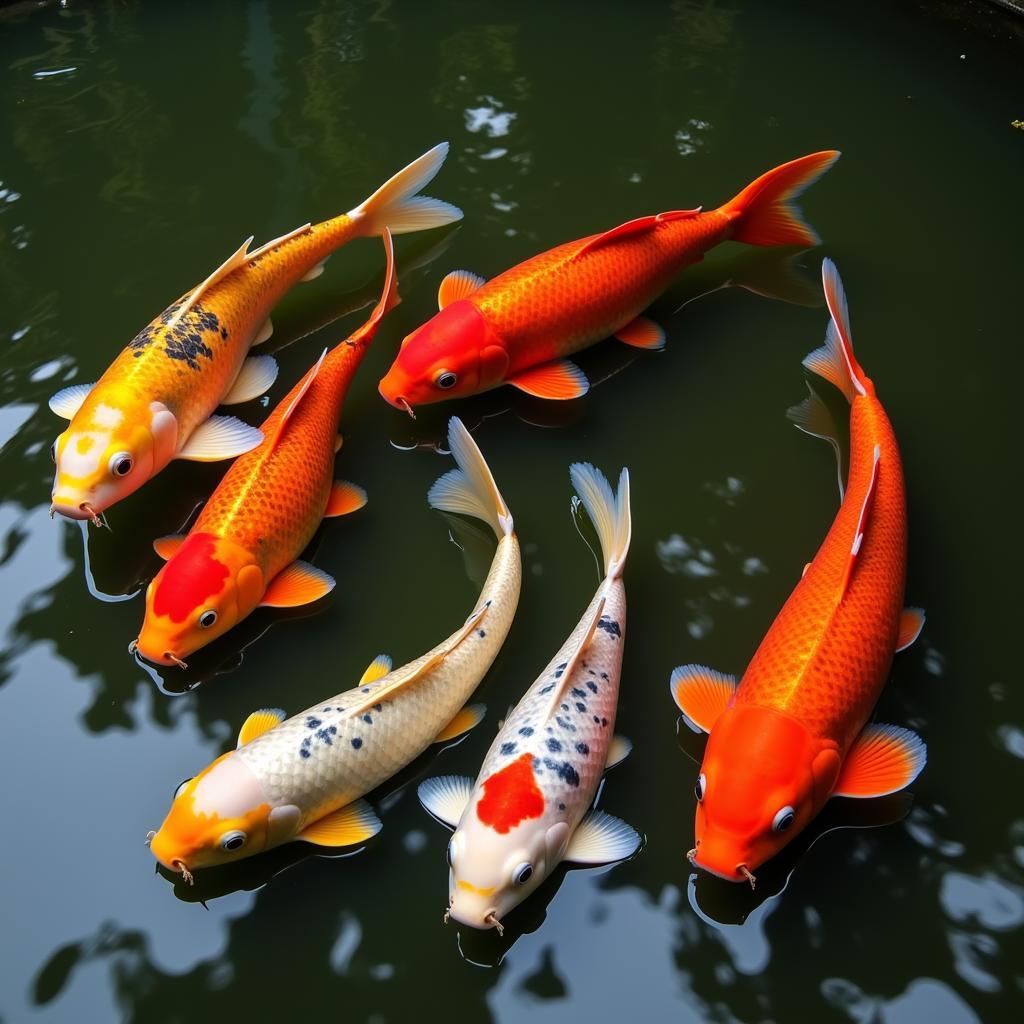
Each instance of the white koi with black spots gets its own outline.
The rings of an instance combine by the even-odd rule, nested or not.
[[[284,721],[284,711],[257,710],[243,726],[237,747],[180,787],[161,829],[151,837],[151,850],[160,862],[190,879],[192,870],[234,860],[295,839],[327,846],[345,846],[364,841],[381,829],[379,820],[362,797],[401,770],[435,742],[451,739],[479,722],[484,709],[464,706],[495,659],[509,631],[517,607],[521,580],[521,558],[511,515],[480,452],[461,420],[451,419],[448,444],[459,468],[444,474],[429,491],[428,500],[435,509],[474,516],[491,524],[499,543],[478,601],[465,623],[447,640],[403,667],[390,671],[390,658],[378,657],[370,666],[358,686],[323,701]]]
[[[446,777],[428,780],[420,786],[420,800],[436,818],[456,829],[449,846],[449,916],[475,928],[502,928],[501,919],[540,885],[563,860],[586,864],[606,863],[631,856],[640,846],[640,835],[624,822],[591,808],[605,769],[629,753],[627,742],[613,737],[625,635],[626,599],[622,575],[631,533],[628,470],[622,471],[616,496],[604,476],[589,464],[572,465],[571,479],[600,537],[606,575],[576,628],[508,717],[486,755],[477,780]]]

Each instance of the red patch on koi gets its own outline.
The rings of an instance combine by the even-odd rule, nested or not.
[[[529,754],[524,754],[483,782],[484,795],[477,803],[476,813],[481,821],[503,835],[524,820],[541,817],[545,804],[543,795],[536,784],[532,767],[533,757]]]
[[[216,539],[212,534],[201,533],[190,535],[162,570],[154,597],[153,610],[159,616],[169,616],[173,622],[183,622],[195,608],[209,597],[220,592],[229,573],[228,568],[215,557]]]

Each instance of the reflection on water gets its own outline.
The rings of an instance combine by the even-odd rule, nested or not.
[[[342,1008],[354,1020],[407,1020],[436,1005],[466,1021],[619,1020],[641,1012],[656,1020],[995,1021],[1016,1019],[1024,928],[1024,822],[1013,799],[1022,761],[1022,698],[1005,666],[1016,664],[1015,453],[981,410],[1013,408],[1021,373],[1013,272],[1019,263],[1005,199],[1018,191],[1019,141],[1005,97],[1019,93],[1020,27],[996,14],[945,4],[940,23],[920,4],[822,9],[734,0],[679,0],[561,12],[535,3],[312,0],[301,9],[261,0],[219,6],[74,2],[0,6],[0,100],[8,129],[0,143],[0,735],[5,780],[4,919],[15,924],[2,967],[0,1018],[166,1021],[293,1016],[296,1004]],[[492,711],[458,748],[431,751],[375,800],[386,827],[358,856],[329,857],[297,844],[199,878],[194,890],[157,875],[142,839],[166,809],[176,782],[229,747],[247,713],[264,705],[297,709],[351,684],[378,650],[407,660],[448,634],[475,594],[487,544],[426,508],[450,407],[431,406],[414,422],[380,402],[375,388],[402,338],[434,313],[438,280],[457,266],[491,276],[546,247],[655,210],[717,204],[776,161],[835,144],[845,158],[805,199],[824,248],[800,254],[724,248],[682,276],[652,309],[670,339],[657,355],[607,341],[580,355],[594,390],[579,403],[538,402],[507,387],[461,404],[515,512],[527,570],[518,622],[479,694]],[[183,528],[226,467],[176,465],[110,514],[111,533],[49,522],[51,393],[97,377],[137,327],[251,232],[264,239],[348,206],[440,138],[453,147],[435,191],[467,212],[460,228],[397,240],[402,303],[374,345],[347,401],[339,474],[368,488],[367,515],[319,535],[315,558],[340,581],[332,600],[307,616],[256,615],[183,674],[154,680],[126,651],[142,617],[141,590],[159,566],[150,541]],[[689,872],[693,775],[704,739],[674,728],[667,675],[682,660],[741,670],[835,514],[832,453],[799,437],[782,414],[801,395],[799,361],[822,337],[817,262],[834,255],[857,292],[857,341],[900,435],[912,505],[908,600],[928,609],[927,634],[896,661],[877,718],[908,723],[927,738],[931,760],[906,805],[837,803],[750,891]],[[514,915],[504,939],[443,926],[446,835],[427,826],[413,791],[421,773],[475,773],[497,722],[565,634],[593,580],[589,560],[565,554],[566,465],[579,458],[632,467],[636,532],[628,577],[631,614],[618,725],[635,750],[613,779],[615,803],[649,838],[638,858],[607,871],[560,871]],[[323,277],[292,292],[275,314],[276,400],[380,293],[380,246],[359,242],[334,255]]]

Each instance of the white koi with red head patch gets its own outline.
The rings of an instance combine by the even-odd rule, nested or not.
[[[254,711],[241,729],[238,746],[178,789],[163,825],[151,838],[151,851],[163,865],[190,879],[193,870],[234,860],[295,839],[333,848],[360,843],[376,833],[382,825],[362,797],[408,765],[434,742],[445,742],[473,727],[484,716],[481,705],[464,706],[501,649],[517,608],[521,577],[519,546],[510,513],[476,444],[460,421],[452,419],[448,444],[459,467],[437,480],[427,499],[434,508],[481,518],[493,528],[499,542],[486,580],[471,614],[449,638],[415,660],[392,671],[389,657],[378,657],[355,686],[286,720],[283,710]],[[223,553],[193,533],[185,543],[198,545],[189,558],[208,559],[209,588],[217,588],[233,571],[240,580],[249,568],[218,570]],[[203,601],[226,615],[231,611],[214,596]],[[174,611],[172,592],[160,609]],[[189,610],[185,625],[193,623],[195,611]],[[164,600],[158,587],[152,603]],[[154,649],[161,649],[162,638],[154,638]],[[189,604],[183,595],[180,612]]]
[[[606,863],[631,856],[640,845],[640,837],[630,826],[602,812],[590,810],[605,769],[629,753],[627,741],[613,737],[625,632],[626,600],[622,574],[630,539],[629,473],[623,469],[616,497],[604,476],[591,466],[578,463],[570,469],[573,482],[600,538],[606,574],[579,624],[504,723],[487,754],[477,780],[444,777],[423,782],[418,793],[428,811],[455,830],[449,846],[449,915],[464,925],[502,930],[501,919],[528,896],[563,860],[581,863]]]

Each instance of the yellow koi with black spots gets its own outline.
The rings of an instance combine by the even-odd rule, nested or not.
[[[353,210],[322,223],[305,225],[250,252],[251,238],[199,285],[175,301],[135,337],[95,384],[74,385],[56,393],[49,403],[52,410],[70,421],[51,447],[56,468],[51,511],[75,520],[90,519],[99,526],[99,514],[143,485],[173,459],[212,461],[234,457],[254,448],[263,439],[261,431],[233,417],[211,415],[218,405],[248,401],[264,393],[277,376],[277,363],[269,356],[248,357],[250,349],[268,339],[273,329],[269,317],[274,306],[295,283],[318,276],[327,257],[353,238],[380,235],[387,227],[395,234],[441,226],[461,218],[458,207],[417,194],[439,171],[449,148],[444,142],[414,161]]]

